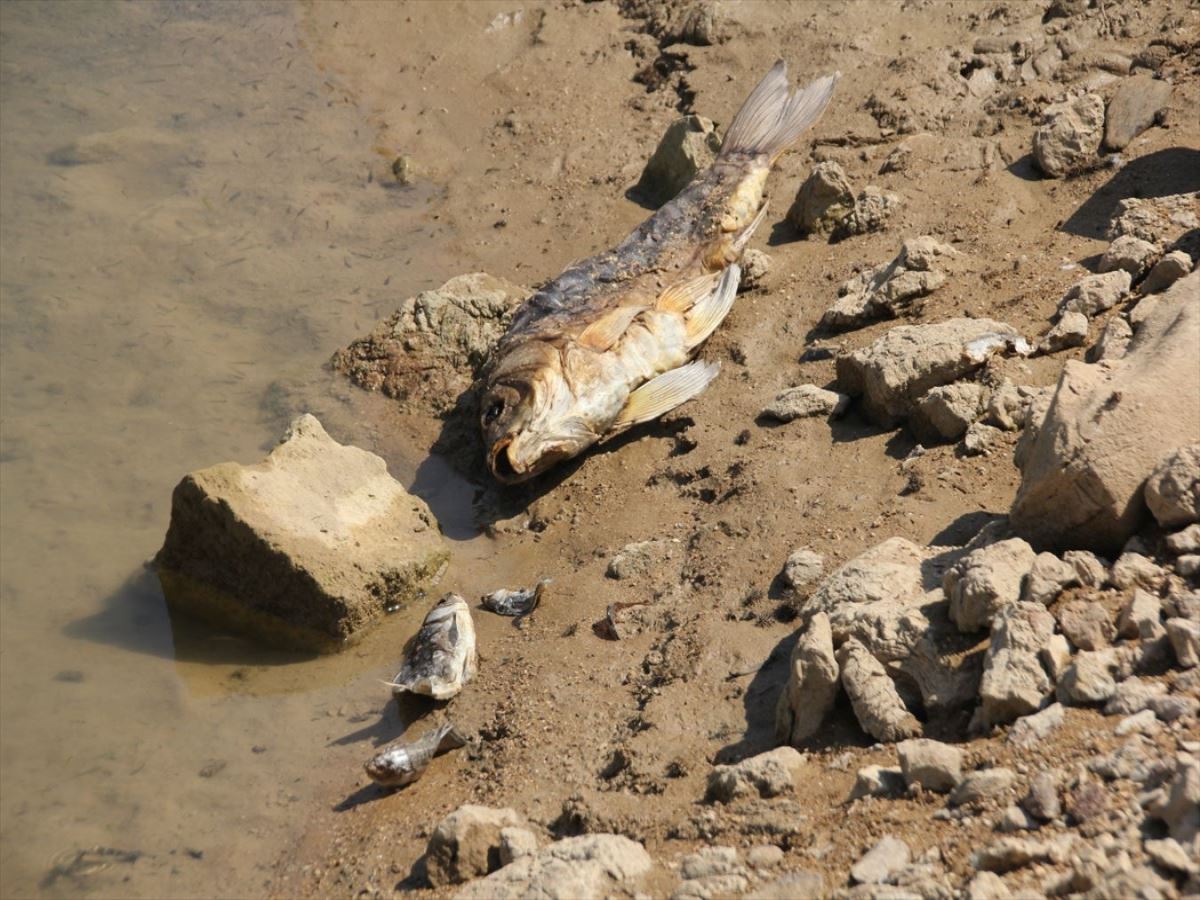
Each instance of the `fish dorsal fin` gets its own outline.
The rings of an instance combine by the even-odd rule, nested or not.
[[[721,273],[706,273],[706,274],[670,285],[659,296],[655,307],[660,311],[667,312],[684,313],[713,291],[717,286]]]
[[[693,305],[690,311],[685,314],[687,341],[686,347],[690,350],[698,346],[710,336],[728,314],[733,304],[740,279],[741,268],[735,263],[727,267],[721,275],[720,280],[713,291]]]
[[[598,352],[606,352],[621,338],[636,316],[645,310],[645,306],[621,306],[606,313],[586,327],[576,340],[579,345]]]
[[[693,361],[657,376],[633,391],[611,427],[611,432],[617,432],[658,417],[699,395],[717,375],[720,368],[719,364],[700,361]]]

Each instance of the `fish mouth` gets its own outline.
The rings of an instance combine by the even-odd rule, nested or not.
[[[567,447],[555,445],[546,448],[531,465],[523,466],[515,462],[510,450],[515,439],[510,437],[497,442],[493,447],[488,460],[489,467],[493,475],[504,484],[517,484],[531,479],[546,471],[558,462],[572,457],[574,453]]]
[[[516,468],[508,451],[513,441],[512,437],[496,443],[493,447],[489,459],[489,467],[495,477],[504,484],[515,484],[530,478],[535,473]]]

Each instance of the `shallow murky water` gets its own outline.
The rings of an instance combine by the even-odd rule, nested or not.
[[[313,803],[396,727],[379,684],[423,610],[402,611],[347,654],[314,660],[273,655],[167,615],[155,577],[143,568],[166,532],[171,490],[185,471],[229,459],[256,462],[295,412],[316,411],[334,436],[382,452],[397,477],[410,484],[421,462],[416,425],[391,418],[384,402],[357,394],[321,370],[329,355],[390,311],[400,299],[456,273],[436,249],[443,236],[428,212],[433,190],[386,188],[368,173],[386,171],[360,109],[306,56],[296,29],[296,9],[286,5],[5,3],[0,9],[0,552],[0,707],[2,711],[0,813],[0,896],[207,896],[255,894]],[[469,489],[425,462],[424,487],[445,510],[467,507]],[[468,517],[445,516],[450,538],[472,538]],[[460,546],[464,559],[487,552],[477,542]]]

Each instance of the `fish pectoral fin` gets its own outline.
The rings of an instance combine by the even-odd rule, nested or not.
[[[697,302],[685,316],[687,339],[686,347],[690,350],[702,344],[721,323],[731,310],[736,294],[741,272],[740,267],[735,263],[727,267],[722,274],[716,288],[707,296]]]
[[[643,306],[621,306],[606,313],[583,330],[576,341],[579,345],[598,352],[604,352],[610,349],[622,336],[636,317],[647,308]]]
[[[720,369],[719,363],[693,361],[659,375],[644,384],[631,393],[625,405],[610,428],[611,434],[658,417],[699,395],[717,375]]]
[[[761,224],[765,217],[769,206],[769,201],[764,200],[752,221],[738,233],[732,243],[732,248],[739,258],[755,232]]]
[[[673,284],[665,289],[659,296],[656,303],[656,309],[665,312],[685,313],[704,298],[715,291],[722,273],[710,273]]]

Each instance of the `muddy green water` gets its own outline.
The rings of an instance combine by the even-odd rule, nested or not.
[[[332,351],[366,331],[404,297],[458,273],[438,249],[447,238],[429,212],[437,190],[388,188],[367,173],[386,171],[360,108],[306,56],[292,7],[274,3],[0,3],[0,714],[0,896],[233,896],[259,893],[311,810],[394,729],[378,679],[389,674],[422,611],[402,611],[356,648],[337,657],[308,660],[271,654],[168,616],[155,578],[144,569],[167,528],[171,489],[186,471],[225,460],[257,461],[299,410],[316,411],[334,436],[382,452],[397,477],[410,484],[424,456],[381,401],[359,395],[321,370]],[[460,509],[470,498],[426,463],[423,483],[459,540],[473,537]],[[461,558],[485,553],[476,540],[457,544]]]

